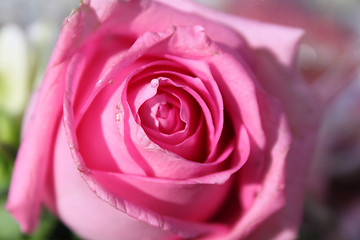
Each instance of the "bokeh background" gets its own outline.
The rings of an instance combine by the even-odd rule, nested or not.
[[[296,66],[324,106],[325,115],[323,119],[309,173],[303,220],[298,240],[360,240],[360,0],[199,0],[197,1],[233,14],[262,21],[304,29],[304,36],[299,46],[299,54],[296,61]],[[38,231],[30,235],[23,235],[15,221],[4,209],[14,161],[21,137],[21,121],[33,90],[37,88],[42,79],[45,69],[60,30],[62,20],[75,8],[79,5],[79,0],[0,0],[0,239],[37,239],[79,239],[50,213],[44,210]]]

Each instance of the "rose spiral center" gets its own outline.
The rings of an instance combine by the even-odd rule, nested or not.
[[[166,94],[161,94],[153,97],[145,102],[140,108],[140,112],[141,112],[140,116],[141,122],[149,127],[157,129],[163,133],[168,134],[179,131],[184,129],[186,124],[180,119],[180,111],[179,107],[174,105],[171,101],[169,102]]]
[[[168,72],[155,75],[153,70],[147,72],[140,72],[133,76],[126,89],[127,97],[127,101],[132,111],[135,120],[139,125],[150,140],[161,147],[186,159],[200,162],[207,158],[207,144],[206,135],[207,127],[204,115],[198,101],[202,101],[200,96],[192,89],[188,85],[183,76]]]
[[[158,105],[156,113],[156,117],[158,120],[161,119],[168,119],[169,115],[170,110],[172,112],[173,112],[172,109],[173,111],[173,106],[171,104],[167,103],[164,104],[162,103]]]

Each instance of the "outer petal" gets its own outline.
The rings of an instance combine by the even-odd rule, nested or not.
[[[249,20],[227,14],[208,8],[189,0],[175,0],[171,1],[161,0],[152,1],[146,0],[132,0],[129,5],[132,5],[131,12],[139,11],[139,15],[132,22],[130,27],[128,23],[127,29],[135,33],[140,34],[145,31],[163,31],[172,25],[177,26],[183,26],[200,25],[204,27],[211,39],[223,43],[243,52],[245,54],[249,54],[242,46],[244,37],[250,46],[256,48],[265,48],[270,50],[279,60],[283,64],[289,66],[292,64],[295,56],[297,42],[302,35],[302,30]],[[110,20],[109,27],[124,23],[124,21],[132,21],[128,18],[124,19],[124,1],[118,4],[119,1],[110,0],[105,8],[102,0],[86,0],[84,3],[97,10],[97,14],[102,21]],[[127,18],[132,14],[125,14]]]
[[[81,177],[81,173],[76,168],[71,156],[71,152],[66,139],[64,128],[60,125],[55,145],[53,170],[56,204],[59,217],[80,236],[86,239],[104,239],[108,240],[125,239],[133,240],[140,239],[145,236],[151,236],[152,239],[163,239],[170,237],[170,233],[146,223],[139,221],[116,209],[99,198],[89,187]]]
[[[285,198],[284,204],[278,211],[265,221],[259,225],[252,234],[248,236],[248,239],[256,239],[269,238],[279,240],[295,239],[300,222],[304,196],[305,183],[307,176],[307,172],[315,143],[319,121],[322,114],[323,108],[320,101],[311,93],[304,83],[295,80],[299,77],[289,70],[284,68],[268,53],[263,52],[258,55],[258,63],[255,70],[258,77],[261,81],[262,86],[273,96],[277,97],[282,103],[288,121],[289,129],[292,135],[292,139],[290,147],[286,155],[285,164],[282,172],[284,181],[283,190],[280,184],[278,189],[282,191]],[[282,155],[281,150],[273,155],[272,161],[275,162]],[[269,173],[269,176],[276,175],[276,170],[273,175]]]
[[[223,43],[232,47],[237,51],[242,52],[248,56],[250,56],[248,49],[244,46],[244,41],[241,35],[229,27],[210,18],[205,18],[196,12],[186,12],[179,10],[179,5],[174,8],[166,4],[148,0],[141,0],[123,1],[111,0],[107,1],[107,7],[104,7],[103,1],[99,0],[84,0],[84,4],[94,9],[98,9],[97,14],[102,22],[107,22],[101,26],[102,30],[110,33],[131,34],[138,36],[148,31],[160,32],[165,30],[172,26],[190,26],[199,25],[206,29],[206,32],[212,40]],[[197,5],[188,1],[176,1],[175,5],[188,4],[198,7],[197,11],[201,11],[203,7]]]
[[[51,69],[55,75],[46,77],[48,78],[38,94],[36,107],[31,115],[32,116],[28,124],[32,126],[26,131],[22,140],[22,144],[18,153],[12,178],[11,186],[6,207],[20,224],[22,231],[26,233],[30,232],[36,227],[40,209],[40,205],[42,197],[48,162],[51,152],[53,138],[55,133],[47,129],[54,129],[60,122],[62,93],[64,90],[64,85],[61,79],[63,69],[61,65]],[[55,94],[47,94],[53,90]],[[33,141],[37,138],[37,142]],[[49,120],[44,122],[44,119]]]
[[[12,179],[8,200],[6,207],[19,222],[23,232],[28,233],[35,229],[40,209],[40,205],[43,200],[44,194],[44,186],[48,164],[51,158],[53,140],[56,133],[55,130],[60,122],[62,111],[62,103],[65,86],[65,74],[69,57],[78,47],[74,42],[78,44],[82,41],[84,36],[93,28],[97,20],[89,8],[89,12],[86,16],[87,26],[81,24],[85,17],[81,15],[74,13],[71,18],[77,21],[65,21],[62,30],[62,34],[59,39],[57,45],[50,61],[48,69],[42,86],[37,94],[34,105],[31,110],[33,112],[26,114],[29,116],[25,126],[32,128],[25,129],[21,146],[18,152]]]
[[[296,47],[300,37],[304,34],[301,29],[291,28],[273,24],[265,23],[234,16],[211,9],[189,0],[175,0],[171,1],[161,0],[155,0],[185,12],[201,16],[214,26],[223,24],[231,28],[243,36],[250,46],[254,48],[266,48],[272,52],[282,64],[289,66],[293,63],[296,52]],[[226,43],[228,45],[232,46],[236,41],[224,34],[220,34],[219,32],[211,31],[212,26],[210,25],[204,25],[209,35],[212,39]]]
[[[253,155],[244,167],[240,175],[240,184],[243,189],[241,189],[240,201],[244,201],[245,207],[242,217],[240,217],[228,236],[223,239],[273,239],[269,237],[272,231],[278,233],[277,225],[272,223],[268,224],[267,219],[272,218],[285,204],[284,190],[288,188],[292,188],[292,186],[286,182],[285,178],[286,172],[286,164],[288,153],[290,147],[291,139],[285,117],[280,115],[279,123],[271,122],[270,126],[271,130],[267,129],[275,137],[274,142],[269,140],[267,148],[271,151],[268,154],[266,149],[261,150],[262,153]],[[264,164],[268,165],[266,174],[262,181],[258,177],[257,161],[261,154],[265,155]],[[257,238],[252,238],[250,234],[254,234],[255,231]],[[294,211],[294,215],[298,216],[299,212]],[[264,223],[265,230],[260,228]],[[255,180],[259,182],[250,182]]]

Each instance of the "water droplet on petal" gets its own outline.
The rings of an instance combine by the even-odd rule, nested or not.
[[[96,83],[95,88],[96,88],[100,87],[103,82],[103,80],[101,79]]]
[[[75,150],[76,150],[74,145],[72,144],[70,144],[69,147],[71,152],[75,152]]]
[[[120,120],[120,113],[116,113],[115,118],[118,123]]]
[[[159,86],[159,80],[157,77],[156,79],[152,79],[150,85],[151,87],[155,87],[154,88]]]

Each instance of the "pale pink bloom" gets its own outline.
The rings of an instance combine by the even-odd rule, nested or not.
[[[152,1],[148,0],[118,1],[85,0],[65,21],[41,87],[35,99],[16,161],[7,208],[19,222],[23,231],[28,233],[35,229],[40,210],[43,204],[80,236],[87,239],[172,239],[181,238],[216,239],[295,239],[301,215],[305,179],[317,124],[317,105],[293,67],[296,45],[301,34],[300,30],[246,20],[205,8],[190,1]]]

